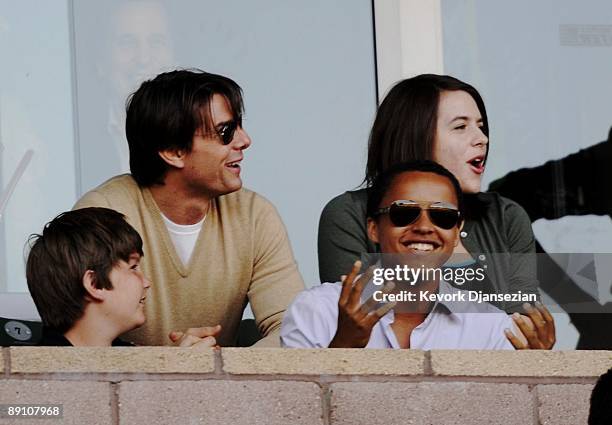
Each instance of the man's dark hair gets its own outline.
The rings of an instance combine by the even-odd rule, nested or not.
[[[612,369],[610,369],[600,377],[595,386],[592,393],[590,403],[590,410],[588,420],[588,425],[607,425],[612,424]]]
[[[224,96],[227,100],[234,119],[241,120],[244,108],[241,88],[232,80],[226,77],[197,70],[177,70],[158,75],[154,79],[144,82],[135,93],[130,96],[127,103],[126,132],[130,156],[130,169],[133,177],[140,186],[150,186],[156,184],[163,184],[165,174],[169,166],[157,153],[165,150],[174,149],[191,152],[193,137],[197,129],[203,129],[205,134],[214,134],[215,129],[211,114],[211,103],[214,93]]]
[[[112,289],[109,275],[113,267],[121,260],[128,262],[131,255],[135,253],[143,255],[141,238],[137,231],[126,221],[123,215],[111,209],[93,207],[62,213],[50,222],[46,224],[41,235],[32,235],[29,240],[30,249],[26,266],[26,274],[28,287],[44,325],[65,334],[84,313],[86,292],[82,280],[87,270],[94,271],[96,288]]]
[[[448,75],[423,74],[397,83],[389,92],[378,109],[376,117],[370,134],[366,172],[364,181],[368,186],[372,184],[375,177],[395,164],[402,162],[420,160],[433,160],[433,152],[437,123],[438,107],[441,92],[448,91],[465,91],[473,98],[482,117],[483,123],[482,131],[488,138],[489,134],[488,120],[484,103],[478,91],[472,86]],[[487,156],[489,145],[487,144]]]
[[[458,203],[457,207],[463,217],[464,210],[464,204],[462,191],[459,182],[451,172],[441,165],[435,162],[427,160],[422,161],[412,161],[396,164],[380,174],[375,178],[372,185],[367,189],[368,193],[367,206],[367,218],[374,218],[387,191],[390,187],[395,177],[405,172],[428,172],[440,175],[449,179],[454,189]]]

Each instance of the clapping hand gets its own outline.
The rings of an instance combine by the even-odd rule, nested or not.
[[[523,307],[527,316],[515,312],[512,316],[513,321],[524,336],[523,341],[509,330],[504,333],[515,349],[540,349],[551,350],[556,341],[554,319],[548,310],[541,303],[537,302],[534,307],[526,302]]]
[[[221,332],[221,325],[217,325],[212,327],[208,327],[190,328],[185,331],[173,331],[169,333],[169,338],[176,346],[183,347],[191,347],[199,349],[204,348],[208,348],[217,346],[216,336]]]

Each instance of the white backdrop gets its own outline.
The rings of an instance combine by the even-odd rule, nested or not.
[[[0,291],[26,291],[23,255],[28,235],[41,230],[44,223],[70,206],[76,196],[75,175],[75,152],[74,148],[69,18],[67,2],[36,2],[37,13],[32,13],[33,3],[0,0],[0,194],[4,193],[21,160],[28,150],[33,150],[33,155],[7,204],[3,215],[0,219]]]

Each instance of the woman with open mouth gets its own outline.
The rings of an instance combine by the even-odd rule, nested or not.
[[[481,96],[474,87],[453,77],[429,74],[424,74],[400,82],[392,88],[378,109],[370,136],[364,188],[346,192],[331,200],[323,210],[319,224],[318,245],[319,269],[321,282],[335,282],[350,270],[355,260],[361,259],[368,263],[368,254],[379,252],[379,248],[368,239],[366,227],[367,189],[378,175],[398,163],[417,160],[434,160],[449,170],[457,177],[465,196],[466,210],[465,224],[460,233],[460,240],[454,252],[467,260],[461,267],[478,267],[486,269],[486,281],[478,283],[487,291],[500,294],[524,293],[538,293],[534,237],[529,217],[518,204],[495,193],[481,192],[481,183],[489,151],[489,128],[485,106]],[[525,316],[515,315],[515,321],[525,338],[508,337],[516,348],[552,348],[555,342],[554,323],[536,314],[532,324],[524,321]],[[533,313],[542,307],[534,308],[519,302],[504,302],[495,305],[509,313]]]

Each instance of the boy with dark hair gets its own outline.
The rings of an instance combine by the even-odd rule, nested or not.
[[[33,235],[30,239],[30,249],[26,269],[28,287],[43,322],[43,335],[39,345],[50,346],[125,346],[134,345],[118,339],[119,335],[137,328],[145,323],[144,305],[148,288],[152,285],[141,270],[140,261],[143,256],[143,244],[140,235],[125,219],[122,214],[107,208],[91,207],[61,214],[45,226],[41,235]],[[199,327],[181,331],[173,330],[167,336],[174,345],[184,347],[206,348],[216,345],[216,339],[212,336],[219,328]]]
[[[43,336],[40,345],[67,346],[96,346],[131,345],[117,339],[119,335],[142,325],[145,321],[144,304],[150,283],[140,270],[139,262],[143,254],[141,237],[125,220],[122,214],[106,208],[87,208],[63,213],[46,225],[41,235],[34,235],[29,239],[31,247],[26,266],[27,284],[43,323]]]

